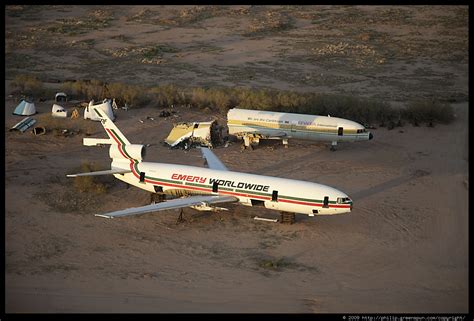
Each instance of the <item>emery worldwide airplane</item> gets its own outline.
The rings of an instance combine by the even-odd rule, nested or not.
[[[227,122],[229,133],[243,139],[245,147],[250,147],[254,144],[258,144],[260,139],[281,139],[287,148],[289,138],[308,140],[325,141],[331,142],[331,150],[334,150],[338,142],[349,142],[370,140],[373,138],[373,134],[367,131],[364,126],[356,122],[349,120],[335,117],[288,113],[241,109],[233,108],[228,111]]]
[[[294,219],[294,213],[306,214],[310,216],[349,213],[352,209],[352,200],[344,193],[334,188],[320,184],[310,182],[229,171],[211,150],[201,147],[202,154],[209,168],[142,161],[145,154],[145,145],[131,144],[107,115],[100,110],[94,108],[109,138],[105,139],[93,138],[84,138],[83,145],[90,146],[110,144],[109,155],[112,160],[110,170],[67,175],[69,177],[100,175],[112,175],[119,180],[150,192],[162,195],[169,195],[175,198],[163,202],[96,215],[101,217],[112,218],[178,208],[190,207],[200,210],[218,210],[226,208],[215,207],[216,204],[237,203],[248,206],[263,206],[270,209],[292,214]]]

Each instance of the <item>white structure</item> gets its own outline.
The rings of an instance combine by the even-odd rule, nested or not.
[[[208,122],[202,122],[180,123],[174,124],[174,126],[167,138],[165,140],[166,143],[172,147],[174,147],[181,143],[181,142],[186,141],[191,145],[194,143],[201,146],[213,147],[212,137],[212,133],[216,131],[216,121],[210,121]]]
[[[66,102],[67,100],[67,95],[63,92],[58,92],[60,93],[56,93],[55,97],[55,101],[58,102]]]
[[[114,115],[110,99],[105,99],[102,103],[94,105],[94,101],[92,99],[89,103],[88,107],[85,108],[84,115],[84,119],[90,119],[94,121],[100,121],[101,119],[96,113],[93,109],[98,109],[100,113],[102,110],[107,116],[109,118],[113,120],[115,119],[115,115]]]
[[[253,143],[258,144],[260,139],[278,139],[282,140],[284,145],[287,146],[289,138],[323,141],[327,141],[332,143],[332,150],[337,144],[337,142],[346,142],[363,141],[372,139],[373,135],[369,132],[359,123],[349,120],[335,117],[301,114],[274,112],[254,110],[239,109],[235,108],[228,111],[227,120],[229,130],[229,134],[234,135],[244,140],[244,144],[247,148]]]
[[[96,110],[101,116],[101,123],[109,139],[84,138],[84,144],[88,146],[110,144],[109,155],[111,159],[111,169],[87,173],[69,174],[68,177],[74,177],[102,175],[112,175],[116,178],[144,190],[161,195],[166,195],[178,197],[164,202],[95,215],[110,218],[140,214],[170,209],[189,207],[199,210],[220,210],[215,204],[236,203],[248,206],[259,206],[293,215],[297,213],[306,214],[310,216],[319,215],[331,215],[349,213],[352,209],[352,200],[343,192],[332,187],[312,182],[273,177],[230,171],[209,148],[200,148],[209,168],[173,164],[149,162],[144,162],[145,146],[140,144],[132,144],[106,115]]]
[[[32,115],[36,113],[36,109],[35,106],[33,102],[29,102],[25,100],[22,100],[17,106],[14,111],[13,114],[17,115],[26,116]]]
[[[56,104],[53,104],[52,111],[52,116],[55,117],[65,118],[68,116],[68,112],[61,106]]]

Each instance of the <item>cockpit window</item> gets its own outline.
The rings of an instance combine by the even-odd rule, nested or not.
[[[338,204],[342,204],[346,203],[351,202],[351,199],[348,197],[344,197],[342,198],[337,198],[337,202]]]
[[[365,133],[366,131],[366,129],[359,129],[358,128],[357,133]]]

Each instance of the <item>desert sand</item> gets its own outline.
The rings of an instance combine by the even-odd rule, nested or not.
[[[467,7],[447,6],[440,7],[244,6],[227,7],[115,6],[101,8],[86,6],[11,6],[6,9],[5,188],[5,312],[189,312],[402,313],[407,312],[468,313],[468,94]],[[300,214],[293,225],[255,221],[254,216],[277,218],[279,213],[259,208],[229,206],[229,211],[207,213],[186,208],[183,223],[177,224],[178,209],[110,220],[92,214],[148,204],[150,194],[109,177],[102,178],[109,191],[104,195],[78,192],[66,174],[77,171],[82,162],[93,162],[105,169],[109,165],[108,148],[82,146],[83,134],[64,137],[48,133],[42,136],[8,131],[22,117],[11,115],[18,99],[9,96],[11,79],[22,72],[57,79],[97,79],[145,84],[185,83],[191,86],[237,86],[349,94],[380,99],[399,107],[415,98],[436,98],[451,102],[456,112],[455,122],[445,125],[372,129],[373,141],[339,144],[337,152],[318,142],[291,141],[287,150],[277,141],[262,142],[254,151],[242,151],[238,142],[213,150],[231,170],[312,181],[332,186],[346,192],[354,200],[354,209],[349,215],[308,217]],[[152,104],[141,109],[117,110],[116,124],[131,142],[149,144],[146,161],[204,166],[199,150],[172,150],[161,144],[176,121],[206,121],[214,118],[225,124],[225,114],[175,106],[177,117],[158,118],[163,107]],[[130,56],[116,57],[110,53],[120,49],[160,43],[176,48],[177,52],[165,53],[158,64],[143,63]],[[106,25],[77,34],[49,32],[58,20],[111,17]],[[259,32],[260,22],[272,18],[291,24],[292,28]],[[351,43],[352,48],[346,56],[314,55],[340,43]],[[39,115],[50,113],[53,98],[36,104]],[[100,123],[90,123],[95,137],[106,138]],[[148,115],[155,119],[140,123]]]

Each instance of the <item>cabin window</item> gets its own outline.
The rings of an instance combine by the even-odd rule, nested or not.
[[[283,121],[287,124],[290,122],[288,121]]]
[[[337,198],[337,203],[339,204],[343,204],[349,202],[350,202],[350,198],[346,197],[342,197],[344,198]]]
[[[338,136],[343,136],[343,127],[339,127],[338,130]]]
[[[274,190],[272,193],[272,201],[277,202],[278,200],[278,191]]]
[[[218,184],[217,182],[213,182],[212,188],[212,192],[215,193],[219,192],[218,191]]]
[[[144,183],[145,179],[145,172],[140,172],[140,178],[139,182]]]
[[[324,208],[328,208],[329,206],[329,198],[330,197],[326,196],[324,198],[323,206]]]

